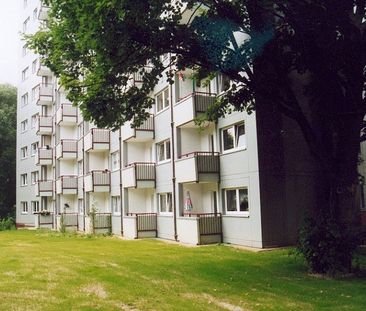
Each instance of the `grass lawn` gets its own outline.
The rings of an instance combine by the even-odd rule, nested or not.
[[[254,310],[366,310],[366,278],[322,279],[309,276],[302,261],[288,255],[288,250],[254,253],[223,246],[188,247],[151,240],[127,241],[111,237],[92,237],[60,234],[47,231],[20,231],[0,232],[0,310]],[[360,258],[360,265],[366,268],[366,255]]]

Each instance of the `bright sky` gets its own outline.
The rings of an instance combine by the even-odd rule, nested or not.
[[[0,0],[0,83],[9,83],[16,86],[18,82],[17,74],[18,66],[18,60],[19,28],[19,16],[20,0]]]

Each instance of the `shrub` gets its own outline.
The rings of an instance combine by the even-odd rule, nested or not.
[[[351,271],[352,267],[352,259],[359,244],[359,233],[357,229],[346,223],[340,223],[329,213],[322,212],[315,216],[317,217],[306,216],[302,227],[299,234],[299,241],[297,249],[304,257],[308,265],[310,271],[314,273],[329,274],[333,275],[339,273],[346,273]]]
[[[15,229],[15,222],[13,218],[9,216],[10,217],[8,217],[1,219],[0,220],[0,231],[11,230]]]

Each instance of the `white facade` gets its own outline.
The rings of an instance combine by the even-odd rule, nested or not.
[[[202,88],[189,79],[187,72],[177,74],[175,84],[170,86],[163,78],[153,91],[156,103],[151,112],[151,118],[138,128],[133,130],[128,123],[115,132],[105,129],[98,129],[92,124],[83,121],[80,111],[67,100],[65,93],[49,70],[40,64],[38,56],[28,52],[25,56],[21,50],[20,72],[24,81],[19,82],[17,148],[17,226],[42,226],[57,228],[64,226],[69,230],[109,232],[129,238],[148,237],[157,237],[193,244],[223,242],[263,248],[261,219],[262,219],[257,140],[256,116],[237,112],[231,114],[215,123],[208,123],[201,128],[194,124],[194,118],[206,109],[220,91],[220,79],[214,79],[208,87]],[[27,33],[36,31],[42,22],[32,18],[37,7],[37,17],[44,19],[47,11],[35,0],[28,0],[22,12],[22,25],[29,18]],[[39,148],[34,156],[30,154],[33,143],[38,143]],[[32,172],[38,172],[38,181],[32,185],[31,178]],[[39,114],[36,125],[31,127],[35,114]],[[51,215],[40,215],[36,212],[47,210]],[[24,96],[28,92],[28,104],[24,105]],[[24,77],[24,70],[29,67],[28,78]],[[27,183],[22,185],[24,174],[27,174]],[[32,63],[37,60],[36,70],[32,70]],[[28,121],[28,128],[24,130],[24,120]],[[29,154],[22,154],[26,146]]]

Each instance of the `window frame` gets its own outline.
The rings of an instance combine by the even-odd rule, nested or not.
[[[120,162],[119,155],[119,151],[114,151],[116,152],[111,153],[111,172],[116,171],[120,169]],[[114,157],[116,157],[117,161],[114,161]]]
[[[23,173],[25,174],[21,174],[20,177],[20,186],[23,187],[27,186],[28,184],[28,180],[27,173]]]
[[[20,202],[21,206],[21,214],[28,214],[29,212],[28,206],[28,202],[26,201],[22,201]]]
[[[227,188],[223,189],[224,193],[224,202],[225,214],[227,215],[246,216],[248,217],[250,213],[249,198],[249,191],[248,187],[235,187],[233,188]],[[228,211],[228,207],[227,192],[229,191],[235,191],[236,201],[236,210],[234,211]],[[240,211],[240,199],[239,201],[240,195],[240,190],[244,190],[246,191],[247,199],[247,203],[248,209],[245,211]]]
[[[21,156],[21,160],[26,159],[28,156],[28,146],[23,146],[20,150]]]
[[[29,96],[27,91],[26,93],[24,93],[21,97],[21,107],[26,107],[24,106],[28,105],[29,101]]]
[[[221,128],[220,133],[221,131],[221,150],[223,154],[247,149],[247,141],[245,127],[245,122],[243,121],[231,125],[226,127]],[[233,148],[227,149],[225,149],[225,143],[224,132],[230,129],[233,130],[234,135],[233,136]],[[244,146],[238,146],[239,139],[240,135],[238,135],[238,130],[240,126],[244,126]]]
[[[31,144],[30,154],[33,158],[35,156],[38,150],[39,144],[38,140],[37,142],[35,142]],[[33,148],[35,145],[35,149]]]
[[[37,124],[37,118],[38,120],[39,113],[37,113],[31,116],[31,128],[35,128]]]
[[[170,139],[169,139],[156,143],[156,161],[158,164],[165,163],[171,161],[171,144]],[[160,149],[162,145],[164,148],[164,159],[162,160],[160,160]],[[168,146],[170,148],[167,148],[167,144]],[[169,159],[168,157],[169,154]]]
[[[162,193],[158,193],[157,195],[158,205],[158,209],[159,215],[167,215],[171,216],[173,213],[173,199],[172,192],[164,192]],[[165,202],[166,210],[164,211],[162,211],[162,207],[161,200],[162,197],[165,197]],[[170,201],[169,203],[169,199],[170,197]],[[169,205],[170,202],[170,207]]]
[[[111,196],[111,211],[113,215],[121,215],[121,201],[120,196]]]
[[[157,93],[156,94],[154,98],[155,98],[155,109],[157,114],[162,112],[166,110],[170,107],[171,103],[170,102],[170,92],[169,87],[167,87]],[[160,109],[159,110],[158,99],[159,96],[162,96],[162,108]],[[167,94],[167,99],[166,96],[166,92]],[[165,104],[168,103],[167,105]]]
[[[35,171],[31,172],[31,184],[34,185],[39,181],[39,171]],[[35,179],[34,177],[35,175]]]
[[[39,213],[40,211],[40,206],[39,201],[31,201],[31,208],[32,214]]]

